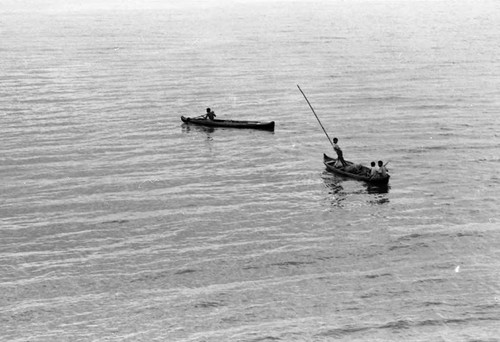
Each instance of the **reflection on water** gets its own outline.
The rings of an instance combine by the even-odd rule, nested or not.
[[[199,132],[212,133],[215,131],[215,127],[207,126],[195,125],[191,125],[183,123],[181,126],[183,132],[197,131]]]
[[[377,205],[389,203],[389,199],[386,197],[378,197],[375,199],[368,202],[371,204]]]
[[[343,188],[341,184],[345,178],[324,170],[321,176],[324,181],[327,188],[330,189],[329,193],[334,194],[335,194],[343,190]]]
[[[389,191],[390,187],[388,184],[384,185],[379,185],[367,184],[365,183],[366,188],[368,193],[371,194],[387,194]]]
[[[341,184],[344,177],[338,176],[329,172],[326,169],[321,176],[323,179],[326,187],[329,189],[328,194],[329,194],[328,199],[332,207],[344,207],[344,202],[347,198],[347,194],[344,190],[343,186]]]
[[[389,199],[387,196],[388,192],[389,194],[390,185],[386,184],[387,185],[381,185],[365,184],[367,191],[368,194],[374,195],[372,200],[369,201],[370,204],[374,204],[376,205],[389,203]]]
[[[390,185],[376,185],[370,184],[332,173],[326,170],[324,170],[321,176],[327,188],[329,189],[328,194],[328,200],[333,207],[339,207],[344,208],[348,206],[357,206],[365,204],[377,205],[389,203],[389,199],[387,195],[389,193]],[[351,181],[361,183],[366,190],[346,191],[342,184],[346,181]],[[370,195],[367,199],[361,202],[359,201],[347,201],[348,197],[352,195]]]

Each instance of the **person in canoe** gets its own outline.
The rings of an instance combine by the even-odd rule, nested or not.
[[[338,138],[334,137],[336,138],[333,138],[333,147],[335,152],[336,152],[338,159],[341,163],[344,168],[347,165],[343,157],[343,153],[341,149],[338,145]]]
[[[381,177],[386,177],[388,173],[388,171],[383,163],[383,161],[379,160],[378,163],[378,169],[377,174]]]
[[[205,119],[214,120],[214,119],[216,116],[214,112],[215,111],[213,111],[209,108],[207,108],[206,111]]]
[[[373,161],[372,160],[371,165],[370,171],[369,175],[371,178],[377,175],[378,169],[375,162]]]

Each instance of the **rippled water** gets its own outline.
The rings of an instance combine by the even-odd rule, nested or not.
[[[496,341],[500,335],[500,236],[499,232],[500,70],[500,8],[496,2],[418,1],[372,1],[168,2],[117,2],[81,4],[52,1],[37,2],[10,2],[0,13],[0,149],[2,189],[0,240],[0,340],[17,341]],[[330,136],[337,136],[348,160],[365,163],[383,158],[392,176],[388,189],[379,189],[327,173],[322,163],[323,153],[333,155],[332,148],[296,85],[304,90]],[[220,118],[276,120],[276,132],[183,126],[179,115],[201,115],[210,106]]]

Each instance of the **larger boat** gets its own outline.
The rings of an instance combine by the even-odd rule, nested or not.
[[[327,169],[332,172],[337,174],[359,180],[364,181],[370,184],[377,185],[387,185],[389,181],[390,175],[388,174],[384,177],[378,175],[370,178],[370,168],[359,164],[355,164],[349,161],[346,161],[347,165],[346,167],[336,167],[335,164],[337,159],[327,156],[329,155],[324,154],[324,163]]]
[[[257,121],[226,120],[216,119],[211,120],[203,117],[187,117],[181,116],[182,121],[187,124],[192,124],[205,126],[212,127],[220,127],[239,128],[243,128],[258,129],[263,130],[274,131],[275,123],[274,121],[265,122]]]

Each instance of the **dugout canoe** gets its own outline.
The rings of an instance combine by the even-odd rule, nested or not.
[[[257,121],[226,120],[217,119],[211,120],[199,117],[187,117],[181,116],[182,121],[187,124],[192,124],[205,126],[212,127],[219,127],[240,128],[257,129],[270,131],[274,131],[275,123],[274,121],[265,122]]]
[[[375,185],[387,185],[389,181],[390,176],[388,173],[385,177],[377,176],[372,178],[369,176],[370,172],[370,168],[348,161],[346,161],[347,167],[345,168],[343,167],[339,168],[334,166],[336,159],[324,154],[324,163],[327,169],[332,172],[343,176],[359,180]],[[349,166],[354,166],[357,165],[358,167],[357,169],[349,168]]]

